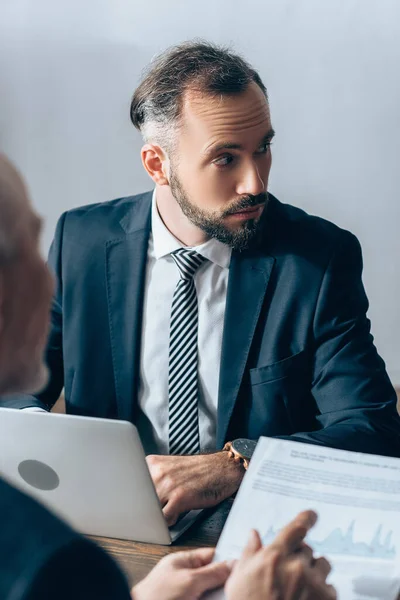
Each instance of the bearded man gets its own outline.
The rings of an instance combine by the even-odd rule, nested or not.
[[[153,191],[67,211],[59,221],[48,260],[57,281],[46,357],[51,381],[40,394],[19,396],[12,406],[50,410],[64,386],[67,413],[129,420],[137,426],[148,457],[148,463],[167,520],[172,525],[185,510],[215,505],[238,489],[255,443],[260,436],[275,436],[344,449],[398,456],[400,431],[395,393],[373,343],[367,316],[368,303],[362,282],[362,257],[359,243],[352,233],[278,200],[268,191],[273,131],[266,88],[257,72],[239,56],[211,44],[191,42],[170,49],[153,62],[131,100],[131,120],[143,136],[142,163],[154,184]]]

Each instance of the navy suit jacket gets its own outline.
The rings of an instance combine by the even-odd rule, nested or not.
[[[399,418],[396,411],[396,395],[373,343],[367,316],[368,301],[362,283],[362,257],[359,243],[351,233],[292,206],[283,204],[271,195],[264,213],[257,241],[251,249],[232,253],[229,277],[220,369],[217,433],[217,448],[221,448],[226,440],[239,437],[280,436],[323,445],[378,454],[400,455]],[[50,408],[57,399],[64,385],[67,412],[75,414],[124,419],[135,423],[137,407],[144,282],[148,242],[151,226],[151,192],[72,210],[60,217],[48,261],[56,276],[56,286],[47,356],[51,377],[48,387],[38,396],[19,396],[10,401],[10,405],[22,407],[36,404]]]
[[[76,533],[38,503],[0,479],[0,600],[130,600],[129,587],[124,577],[110,557],[93,543]]]

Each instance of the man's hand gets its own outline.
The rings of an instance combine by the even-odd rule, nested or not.
[[[211,563],[214,553],[213,548],[202,548],[197,550],[184,552],[178,552],[165,557],[157,564],[146,578],[133,588],[131,592],[132,600],[197,600],[207,591],[224,585],[231,571],[231,566],[227,562]]]
[[[303,541],[309,529],[316,523],[316,514],[310,510],[302,513],[284,529],[280,533],[271,545],[263,547],[259,534],[255,531],[251,532],[249,541],[241,557],[236,563],[225,586],[225,593],[228,600],[261,600],[265,598],[272,600],[332,600],[336,599],[336,593],[333,587],[326,583],[326,579],[330,571],[329,563],[323,558],[317,560],[313,559],[311,550]]]
[[[243,466],[230,458],[229,453],[224,451],[211,454],[187,456],[167,456],[151,455],[147,456],[147,462],[168,525],[173,525],[177,520],[180,514],[189,510],[214,506],[237,491],[244,475],[245,471]]]

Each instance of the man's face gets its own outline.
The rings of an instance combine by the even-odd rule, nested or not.
[[[20,198],[21,206],[18,206],[18,252],[16,257],[2,268],[3,292],[2,323],[0,353],[0,386],[3,393],[40,391],[46,384],[48,377],[47,368],[44,363],[44,351],[48,332],[50,307],[53,288],[53,281],[39,251],[40,220],[32,210],[27,198]]]
[[[253,82],[245,92],[236,95],[215,97],[188,92],[184,100],[182,124],[179,130],[176,148],[171,158],[169,184],[174,197],[185,215],[209,236],[238,249],[242,249],[248,246],[257,229],[257,225],[266,204],[268,179],[271,165],[270,144],[273,134],[267,100],[259,87]]]

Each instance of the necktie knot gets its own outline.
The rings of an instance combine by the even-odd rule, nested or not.
[[[180,278],[187,281],[193,278],[194,275],[197,270],[207,259],[193,250],[189,250],[184,248],[181,248],[171,253],[171,255],[175,262],[179,270]]]

